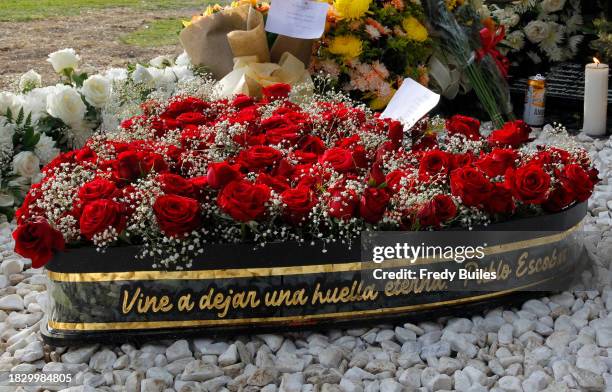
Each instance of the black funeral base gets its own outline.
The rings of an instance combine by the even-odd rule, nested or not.
[[[331,328],[338,329],[362,327],[371,327],[383,324],[400,324],[408,322],[414,322],[431,321],[441,317],[466,317],[466,314],[476,314],[502,306],[510,307],[519,306],[527,300],[554,294],[555,293],[538,291],[536,292],[518,292],[492,299],[455,306],[397,315],[383,315],[373,318],[366,318],[340,321],[332,320],[308,324],[286,324],[273,326],[257,325],[230,328],[222,327],[189,328],[179,329],[175,328],[154,330],[140,330],[67,333],[69,332],[48,330],[46,317],[41,324],[41,333],[44,343],[53,346],[77,346],[95,343],[116,344],[130,343],[140,345],[150,341],[169,340],[192,338],[209,338],[270,333],[285,333],[309,331],[321,331]]]

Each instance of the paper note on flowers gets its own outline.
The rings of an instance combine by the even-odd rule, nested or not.
[[[408,128],[412,127],[424,116],[436,106],[440,100],[440,96],[412,79],[406,78],[387,106],[381,117],[386,118],[391,118],[400,121]]]
[[[325,28],[326,18],[329,5],[327,3],[309,0],[276,0],[271,3],[266,25],[266,31],[295,38],[304,39],[317,39],[321,37]]]

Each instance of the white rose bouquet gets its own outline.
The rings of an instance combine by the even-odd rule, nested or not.
[[[500,51],[510,59],[515,69],[513,74],[532,74],[546,68],[548,64],[556,62],[569,61],[575,57],[584,38],[582,30],[583,22],[581,5],[580,0],[521,0],[508,3],[503,8],[495,4],[489,5],[490,14],[497,22],[505,27],[507,37],[502,41]]]

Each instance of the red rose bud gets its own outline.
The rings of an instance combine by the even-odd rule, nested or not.
[[[175,119],[180,123],[184,124],[201,125],[205,124],[208,120],[206,116],[205,117],[202,113],[196,112],[188,112],[180,115]]]
[[[485,174],[491,178],[504,175],[508,168],[515,168],[515,162],[518,158],[518,151],[511,149],[494,148],[490,153],[482,155],[479,160],[475,162],[475,166],[482,170]]]
[[[13,237],[15,241],[15,252],[24,257],[32,259],[32,268],[39,268],[45,265],[52,257],[54,251],[63,251],[65,246],[65,242],[62,234],[50,226],[48,222],[44,220],[26,223],[19,226],[13,233]]]
[[[573,190],[561,181],[557,184],[549,194],[548,199],[541,205],[545,210],[549,212],[558,212],[566,208],[572,204],[575,200],[576,195],[575,195]]]
[[[98,178],[86,183],[79,189],[78,194],[80,201],[84,204],[100,199],[111,199],[115,195],[117,191],[117,187],[115,183],[109,180],[102,178]]]
[[[225,186],[218,196],[217,203],[220,208],[234,219],[243,222],[253,221],[262,217],[265,213],[267,208],[266,205],[270,198],[271,192],[270,188],[264,184],[252,184],[244,179],[232,182]]]
[[[275,100],[287,98],[291,90],[291,86],[289,84],[281,83],[278,83],[271,85],[262,89],[262,95],[269,100]]]
[[[479,130],[480,130],[480,122],[476,119],[469,117],[461,115],[455,115],[446,120],[446,129],[450,135],[463,135],[471,140],[479,140],[481,137]]]
[[[513,213],[515,209],[515,205],[513,195],[510,189],[509,189],[502,183],[494,183],[492,190],[488,198],[484,200],[484,205],[487,212],[494,215],[497,214],[508,214]]]
[[[281,199],[284,205],[283,214],[284,219],[290,223],[295,225],[299,225],[303,222],[305,218],[316,204],[317,203],[317,199],[313,192],[308,188],[302,187],[292,189],[288,189],[281,193]]]
[[[450,178],[451,193],[455,196],[460,197],[462,202],[463,203],[468,206],[477,206],[488,198],[493,187],[493,184],[485,177],[481,171],[471,166],[467,166],[465,167],[456,169],[451,173]]]
[[[337,147],[327,149],[319,159],[320,163],[329,165],[335,170],[339,172],[346,172],[351,171],[355,169],[355,163],[353,159],[353,154],[350,150],[343,148]]]
[[[350,189],[346,189],[342,186],[337,186],[329,190],[330,196],[328,201],[329,215],[334,218],[345,220],[352,218],[354,216],[360,200],[354,190]]]
[[[102,199],[88,203],[83,209],[79,222],[80,232],[86,239],[91,240],[96,235],[110,228],[114,228],[118,235],[125,229],[126,219],[124,215],[124,209],[121,204],[111,200]]]
[[[550,189],[551,179],[548,173],[546,173],[542,167],[536,164],[527,164],[515,170],[509,169],[506,174],[506,184],[513,192],[516,198],[527,204],[541,204],[547,199]]]
[[[230,182],[241,178],[241,174],[238,165],[231,165],[226,162],[219,162],[217,163],[211,163],[208,168],[207,176],[208,184],[211,188],[215,189],[219,189],[223,187]]]
[[[258,146],[254,146],[240,152],[239,161],[245,168],[252,170],[257,170],[273,166],[281,160],[282,156],[281,152],[271,147],[262,145]]]
[[[376,224],[382,219],[388,203],[391,198],[385,189],[371,188],[367,188],[362,195],[360,199],[359,210],[360,215],[367,223]]]
[[[180,114],[188,112],[202,112],[211,106],[210,104],[198,98],[192,97],[188,97],[175,100],[169,104],[162,116],[164,117],[177,118]]]
[[[429,178],[447,174],[451,166],[451,158],[449,154],[440,150],[433,150],[424,152],[420,160],[419,169],[419,176],[426,181]]]
[[[423,204],[417,213],[416,217],[419,223],[422,227],[431,227],[438,228],[441,224],[450,220],[456,216],[457,208],[453,200],[450,196],[440,194],[435,196],[429,201]]]
[[[162,195],[157,198],[153,206],[154,212],[161,231],[165,234],[171,237],[180,236],[193,231],[199,227],[201,223],[201,212],[199,203],[194,199],[176,195]]]
[[[249,95],[242,94],[238,94],[234,99],[232,102],[232,106],[238,109],[242,109],[246,107],[253,106],[254,102],[253,98],[248,96]]]
[[[580,165],[574,164],[571,164],[564,166],[561,172],[561,181],[566,188],[572,189],[577,202],[582,202],[588,200],[592,193],[593,188],[595,184],[592,181],[590,176]]]
[[[190,197],[194,197],[195,191],[193,184],[189,181],[179,175],[168,173],[163,173],[157,178],[161,186],[162,191],[167,194],[176,194],[181,196]]]
[[[512,122],[508,122],[500,129],[492,132],[487,139],[490,144],[494,146],[504,146],[516,148],[529,141],[529,136],[531,132],[531,128],[522,120],[517,120]]]

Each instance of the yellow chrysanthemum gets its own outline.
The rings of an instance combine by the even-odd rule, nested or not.
[[[428,39],[428,31],[418,19],[412,16],[404,19],[402,23],[402,26],[406,32],[408,38],[418,42],[422,42]]]
[[[354,36],[348,35],[343,36],[338,36],[332,39],[329,45],[328,49],[330,53],[343,57],[345,60],[353,59],[359,57],[362,51],[362,41],[358,38]]]
[[[333,6],[338,16],[343,19],[359,19],[365,16],[370,6],[371,0],[334,0]]]

